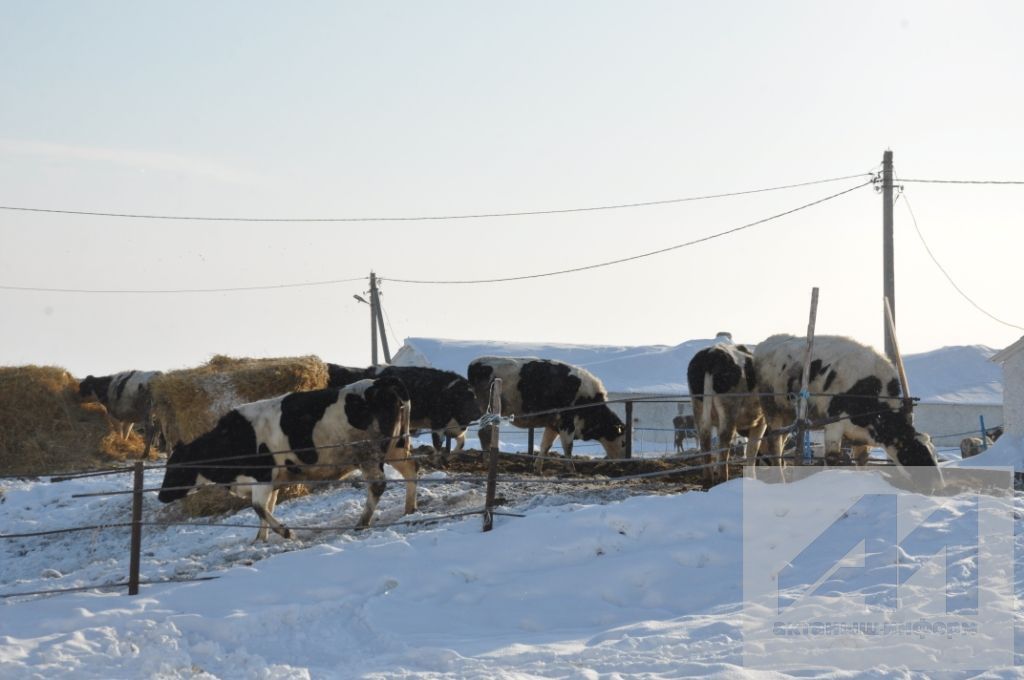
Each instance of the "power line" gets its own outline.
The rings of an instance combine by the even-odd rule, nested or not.
[[[309,287],[334,285],[366,280],[366,276],[353,278],[334,280],[240,287],[189,289],[143,289],[139,290],[56,288],[20,286],[0,285],[0,290],[27,292],[65,293],[94,294],[177,294],[200,293],[217,293],[255,291]]]
[[[957,292],[966,300],[979,311],[1000,324],[1013,328],[1024,331],[1024,327],[1020,326],[1001,320],[980,306],[959,287],[946,270],[939,262],[928,245],[919,227],[911,206],[907,197],[905,191],[900,191],[912,220],[912,222],[921,242],[930,258]]]
[[[390,282],[414,284],[473,284],[507,282],[540,278],[584,271],[628,262],[660,254],[698,244],[754,227],[828,201],[872,184],[873,180],[868,181],[842,191],[786,211],[749,223],[707,236],[664,248],[631,256],[584,266],[550,272],[518,276],[475,280],[411,280],[386,277],[380,277]]]
[[[900,178],[893,181],[901,183],[924,183],[947,184],[984,185],[1024,185],[1024,181],[1010,180],[971,180],[949,179],[910,179]]]
[[[625,209],[731,197],[796,188],[869,176],[870,172],[851,175],[763,188],[715,194],[630,203],[569,208],[506,212],[420,216],[394,216],[295,218],[181,216],[71,210],[10,206],[0,206],[1,210],[85,216],[94,216],[136,219],[233,222],[281,222],[304,223],[329,222],[423,221],[431,221],[528,216]]]

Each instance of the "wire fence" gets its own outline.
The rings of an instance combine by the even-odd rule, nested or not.
[[[735,446],[716,446],[706,451],[677,452],[669,456],[613,459],[617,474],[610,474],[605,468],[600,475],[579,476],[576,466],[599,463],[607,459],[541,455],[533,449],[534,428],[499,429],[500,436],[505,438],[526,437],[530,448],[525,452],[491,450],[492,457],[552,465],[569,470],[571,475],[542,476],[539,471],[531,475],[497,474],[495,465],[488,475],[448,474],[443,477],[424,477],[411,480],[385,480],[409,484],[505,484],[606,486],[630,483],[673,485],[678,488],[680,477],[709,471],[741,462],[723,455],[735,450]],[[143,520],[141,510],[143,494],[169,490],[194,490],[196,485],[173,487],[146,487],[143,483],[143,472],[172,468],[176,465],[170,461],[160,464],[124,466],[33,476],[48,477],[52,483],[134,472],[135,481],[131,489],[69,494],[72,499],[111,497],[131,495],[133,499],[133,521],[113,522],[17,533],[0,534],[0,540],[28,539],[74,533],[131,529],[133,535],[132,564],[137,564],[142,528],[186,526],[204,529],[225,528],[262,528],[262,525],[232,522],[162,521]],[[267,480],[219,482],[203,485],[245,491],[247,487],[273,484],[273,470],[286,468],[272,459],[274,455],[303,453],[322,449],[378,443],[390,437],[376,437],[329,445],[276,451],[266,454],[225,455],[198,463],[181,464],[190,469],[260,469],[268,471]],[[138,593],[138,586],[211,580],[217,576],[147,580],[140,579],[136,565],[128,581],[87,586],[0,594],[0,598],[56,594],[128,587],[130,594]],[[689,395],[659,395],[655,397],[624,397],[599,403],[533,412],[518,416],[520,420],[618,404],[631,405],[649,403],[692,403]],[[522,517],[514,513],[500,512],[486,506],[478,509],[374,524],[374,528],[427,525],[476,515]],[[292,480],[310,487],[359,486],[382,480],[344,479]],[[626,422],[629,437],[648,432],[696,435],[695,428],[642,427]],[[311,532],[349,532],[362,528],[353,524],[316,526],[291,526],[291,530]],[[450,458],[452,437],[449,428],[419,431],[418,437],[436,433],[445,437],[445,450],[434,454]],[[801,462],[796,455],[783,453],[775,455],[758,455],[758,461],[764,463]],[[857,416],[870,416],[892,408],[820,420],[805,426],[813,428]],[[632,465],[660,463],[667,467],[651,471],[627,472]],[[735,399],[776,394],[750,392],[723,396]],[[492,416],[468,424],[466,429],[486,423],[502,423]],[[232,465],[236,461],[266,458],[268,463]],[[790,434],[795,428],[795,424],[765,434]],[[435,457],[428,455],[409,455],[407,459],[421,460]],[[301,467],[337,466],[310,462]],[[974,435],[977,431],[971,430],[947,436]],[[877,395],[863,395],[865,399],[880,400]],[[874,460],[870,464],[885,465],[889,462]],[[515,416],[503,420],[515,425]],[[812,444],[813,449],[820,450],[822,445]],[[595,442],[582,445],[602,446]]]

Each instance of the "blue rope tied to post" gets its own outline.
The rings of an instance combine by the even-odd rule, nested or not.
[[[803,389],[798,393],[798,397],[803,399],[807,399],[810,397],[810,393],[808,389]]]

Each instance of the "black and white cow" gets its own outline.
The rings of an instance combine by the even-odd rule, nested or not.
[[[606,404],[607,397],[602,381],[585,369],[553,360],[488,356],[475,359],[469,364],[467,374],[481,409],[487,409],[491,381],[495,378],[502,379],[501,416],[515,415],[514,425],[524,428],[544,427],[539,456],[546,456],[557,435],[567,457],[571,456],[574,439],[596,440],[601,443],[608,458],[617,459],[624,456],[625,428],[621,420]],[[490,428],[484,426],[480,431],[481,444],[485,450],[490,446]],[[541,469],[543,460],[539,457],[536,467]]]
[[[377,369],[377,375],[381,377],[393,377],[401,380],[409,392],[412,403],[410,427],[414,430],[429,428],[435,450],[440,451],[442,444],[442,432],[457,440],[455,451],[461,451],[464,446],[466,430],[470,424],[481,416],[475,393],[466,379],[453,372],[427,367],[410,367],[388,366]]]
[[[911,414],[903,409],[899,377],[893,364],[872,348],[842,336],[815,336],[808,380],[808,420],[823,424],[826,457],[839,456],[844,438],[856,443],[855,457],[859,463],[866,462],[868,445],[884,448],[889,458],[900,466],[937,466],[935,452],[928,435],[914,430]],[[758,344],[753,353],[758,392],[762,392],[761,402],[769,427],[774,430],[792,424],[796,417],[796,396],[800,393],[807,339],[790,335],[774,335]],[[782,435],[771,435],[766,438],[771,455],[780,455],[782,448]]]
[[[137,371],[133,370],[100,377],[89,375],[79,383],[79,394],[82,399],[97,399],[106,409],[122,439],[128,438],[136,422],[145,422],[147,427],[153,427],[150,421],[152,402],[150,381],[162,373],[158,371]]]
[[[411,425],[412,430],[430,430],[434,451],[440,451],[443,433],[457,440],[455,451],[461,451],[465,442],[465,433],[468,425],[479,418],[481,414],[475,395],[468,381],[454,372],[427,367],[397,366],[383,366],[361,369],[328,364],[330,378],[329,387],[340,387],[360,379],[391,376],[401,380],[409,392],[412,404]]]
[[[746,464],[753,467],[766,424],[760,401],[755,392],[756,384],[753,355],[745,346],[728,343],[718,343],[697,352],[688,365],[687,378],[700,450],[706,453],[705,481],[711,485],[722,479],[729,480],[729,461],[733,439],[739,430],[745,431],[747,442],[745,448]],[[718,449],[712,450],[712,428],[718,429]]]
[[[358,527],[367,527],[386,485],[383,468],[385,461],[401,473],[406,482],[405,513],[416,511],[416,466],[410,455],[407,433],[409,405],[408,394],[403,385],[393,378],[360,381],[346,387],[292,393],[239,406],[222,417],[215,428],[188,444],[176,444],[169,459],[159,497],[165,503],[184,497],[200,484],[229,484],[233,494],[248,498],[261,521],[256,540],[267,540],[269,527],[286,539],[293,534],[272,515],[276,503],[278,486],[295,481],[336,479],[359,468],[368,483],[367,500]]]
[[[363,368],[343,366],[331,363],[327,363],[328,375],[328,387],[335,387],[339,388],[364,379],[372,379],[376,376],[374,367]]]

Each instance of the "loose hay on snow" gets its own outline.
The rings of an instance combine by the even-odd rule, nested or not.
[[[28,365],[15,367],[0,367],[0,474],[15,475],[32,475],[108,466],[114,461],[139,456],[144,448],[143,440],[136,432],[125,442],[112,431],[104,408],[99,403],[82,403],[78,395],[78,381],[61,367]]]

